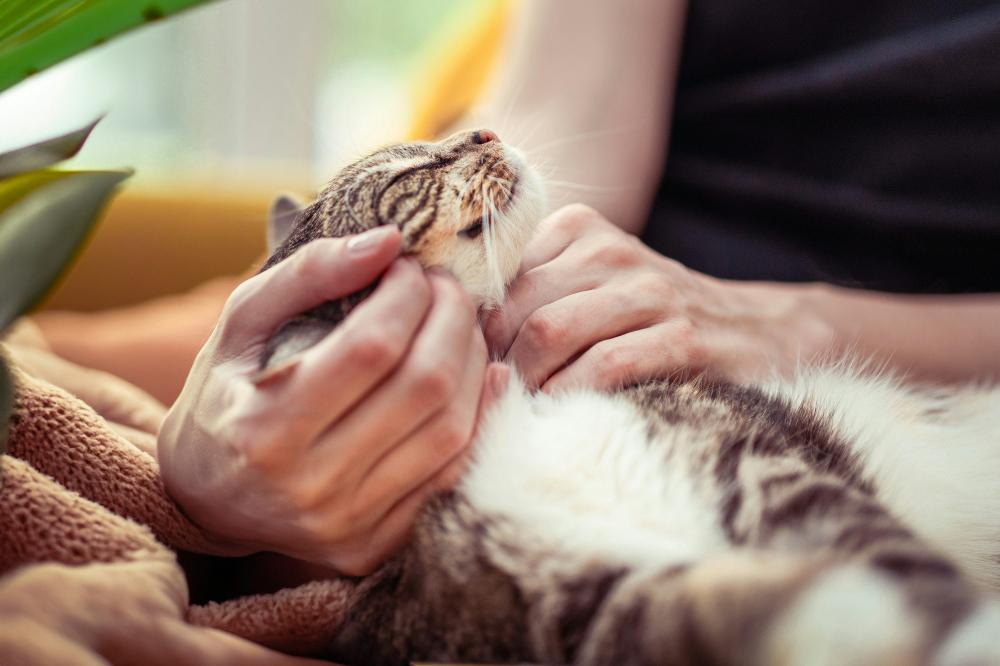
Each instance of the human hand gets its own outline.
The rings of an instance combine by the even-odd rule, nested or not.
[[[188,597],[184,578],[172,557],[123,563],[92,563],[82,567],[48,563],[22,567],[0,579],[0,661],[5,664],[58,664],[67,666],[128,665],[171,666],[175,664],[226,664],[284,666],[318,666],[329,663],[284,655],[223,631],[188,624],[184,617]]]
[[[526,383],[549,392],[576,386],[610,389],[679,371],[702,370],[740,382],[759,378],[772,371],[789,372],[797,362],[825,352],[832,343],[832,328],[805,307],[798,290],[777,285],[721,281],[691,270],[655,252],[584,205],[568,205],[542,222],[535,238],[526,249],[521,267],[502,308],[489,315],[484,327],[492,352],[517,366]]]
[[[167,488],[193,519],[230,554],[270,550],[356,575],[370,572],[403,541],[425,497],[456,483],[477,417],[487,375],[486,347],[470,299],[457,282],[443,273],[422,270],[412,259],[397,259],[400,243],[398,230],[384,226],[352,239],[319,239],[275,267],[242,283],[232,294],[214,332],[198,356],[180,396],[167,415],[159,435],[158,454]],[[269,381],[255,383],[260,354],[269,335],[285,320],[323,302],[349,294],[369,284],[385,270],[379,286],[326,339],[304,352],[285,372],[271,373]]]

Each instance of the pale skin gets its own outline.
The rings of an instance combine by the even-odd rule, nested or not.
[[[469,297],[450,276],[422,270],[412,259],[397,259],[401,240],[395,228],[381,228],[351,239],[320,239],[269,271],[245,281],[230,296],[219,323],[195,361],[187,383],[160,430],[158,454],[167,487],[198,524],[217,540],[220,551],[235,555],[270,549],[350,574],[367,573],[402,543],[424,498],[455,483],[480,410],[499,392],[506,370],[488,367],[486,347]],[[318,304],[356,291],[384,272],[378,289],[325,341],[308,350],[291,370],[262,383],[256,381],[263,344],[277,326],[292,316]]]
[[[543,221],[503,307],[485,321],[485,343],[471,305],[453,281],[396,259],[399,236],[384,235],[362,256],[349,254],[346,240],[328,240],[242,285],[232,295],[160,434],[159,455],[168,487],[185,509],[231,554],[272,550],[355,574],[368,572],[403,541],[423,498],[456,482],[478,415],[502,388],[505,369],[487,363],[487,346],[518,368],[530,385],[552,390],[581,385],[602,388],[693,369],[741,380],[792,370],[798,362],[852,351],[924,380],[955,381],[1000,377],[1000,297],[993,295],[950,297],[897,296],[814,285],[727,282],[699,274],[645,247],[632,235],[642,229],[663,161],[685,8],[683,2],[579,0],[570,12],[562,2],[526,2],[513,32],[513,50],[495,91],[464,125],[490,127],[548,165],[557,178],[585,186],[570,193],[580,203],[559,209]],[[257,387],[252,380],[263,339],[286,317],[364,285],[388,267],[382,286],[327,341],[307,352],[299,366],[276,382]]]
[[[560,2],[523,3],[512,41],[512,63],[482,106],[473,113],[474,122],[496,128],[502,139],[506,134],[568,184],[573,199],[584,204],[560,208],[541,224],[502,309],[487,321],[485,329],[492,351],[518,367],[530,384],[549,390],[578,386],[606,388],[682,370],[702,370],[735,380],[756,380],[775,370],[786,374],[802,361],[836,358],[848,352],[917,379],[944,382],[1000,378],[1000,295],[902,296],[813,284],[743,283],[718,280],[691,270],[645,247],[632,235],[642,230],[667,147],[665,137],[679,56],[685,5],[682,1],[627,0],[619,3],[582,0],[568,13]]]

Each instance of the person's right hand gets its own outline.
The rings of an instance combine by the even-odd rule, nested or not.
[[[400,238],[396,228],[382,227],[352,239],[321,239],[308,244],[285,261],[241,284],[230,296],[217,327],[196,359],[182,393],[167,415],[158,437],[158,454],[167,489],[196,523],[229,555],[267,550],[322,564],[352,575],[368,573],[403,542],[424,498],[456,482],[477,420],[481,396],[485,404],[493,393],[485,384],[498,388],[505,374],[499,367],[487,374],[487,351],[470,299],[458,283],[444,273],[425,272],[412,259],[398,258]],[[329,336],[266,381],[254,380],[265,341],[285,320],[323,302],[349,294],[371,283],[385,270],[381,284]]]

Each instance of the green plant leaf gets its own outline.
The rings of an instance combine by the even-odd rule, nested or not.
[[[40,301],[66,269],[85,241],[104,205],[118,184],[130,175],[132,171],[80,171],[45,183],[20,199],[0,214],[0,330]]]
[[[81,148],[100,119],[100,117],[83,128],[5,153],[0,154],[0,179],[38,169],[42,169],[74,156]]]
[[[0,181],[0,214],[26,195],[52,181],[72,175],[74,171],[56,170],[39,170],[22,174],[9,178]]]
[[[0,359],[0,456],[6,453],[10,416],[12,411],[14,394],[12,381],[9,372],[3,359]]]
[[[131,29],[176,13],[195,5],[204,4],[212,0],[0,0],[0,91],[45,68]]]

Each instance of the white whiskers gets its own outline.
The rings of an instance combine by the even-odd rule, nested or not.
[[[483,206],[482,217],[483,229],[482,233],[488,278],[487,306],[497,305],[503,300],[506,284],[499,257],[500,251],[497,226],[501,222],[501,217],[487,188],[482,187]]]

